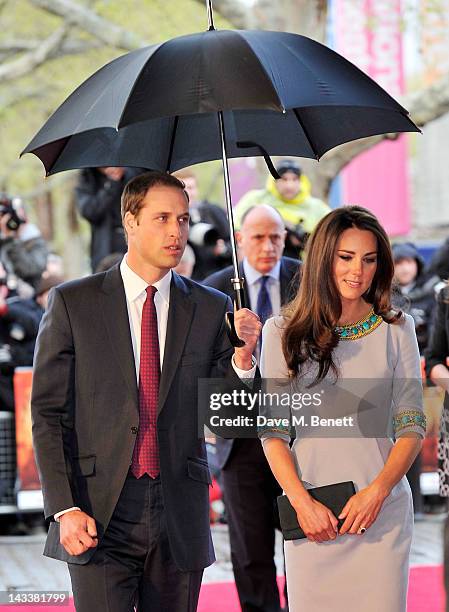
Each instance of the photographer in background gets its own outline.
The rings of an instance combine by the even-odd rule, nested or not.
[[[236,229],[240,228],[241,220],[245,212],[256,205],[264,204],[276,209],[283,219],[287,230],[287,234],[285,242],[284,256],[299,259],[307,238],[321,219],[332,210],[323,201],[311,195],[311,183],[308,177],[304,174],[296,161],[292,159],[284,159],[276,164],[276,170],[280,177],[277,181],[270,175],[268,176],[265,189],[251,190],[242,197],[235,208],[235,217]]]
[[[75,191],[77,206],[81,216],[89,222],[91,227],[91,237],[90,254],[92,271],[95,271],[101,260],[112,253],[125,253],[127,249],[121,217],[121,195],[127,182],[145,170],[141,168],[109,167],[101,168],[87,168],[81,171]]]
[[[393,244],[392,249],[394,260],[394,281],[392,298],[394,306],[411,315],[414,321],[416,334],[421,356],[428,345],[429,331],[436,302],[434,287],[441,280],[437,275],[433,275],[429,278],[424,269],[424,260],[413,243]]]
[[[207,276],[231,264],[231,255],[229,225],[225,211],[219,206],[204,200],[199,200],[199,190],[196,176],[191,170],[186,169],[173,174],[184,183],[186,191],[189,197],[190,228],[189,237],[189,244],[193,247],[195,258],[195,263],[191,278],[201,281]]]
[[[424,260],[413,243],[393,244],[392,249],[394,261],[394,280],[392,296],[392,302],[393,306],[411,315],[414,322],[420,355],[423,355],[429,340],[429,332],[436,303],[434,287],[440,280],[438,276],[433,275],[429,278],[424,269]],[[415,460],[407,473],[407,477],[412,491],[415,520],[422,519],[424,507],[420,486],[420,478],[422,461],[419,453]]]
[[[34,292],[22,283],[29,285],[34,289],[39,281],[47,265],[48,247],[37,226],[28,222],[22,200],[16,197],[12,198],[4,194],[0,194],[0,256],[7,273],[11,287],[16,276],[17,280],[15,288],[21,297],[31,298]]]
[[[42,314],[42,311],[34,299],[21,299],[13,288],[9,286],[8,277],[4,267],[0,262],[0,411],[14,411],[13,375],[16,367],[32,365],[33,361],[35,343]]]

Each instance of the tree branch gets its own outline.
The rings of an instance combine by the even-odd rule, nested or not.
[[[19,78],[29,73],[49,59],[61,45],[68,32],[68,27],[64,25],[51,34],[47,39],[42,42],[38,48],[25,54],[21,57],[17,59],[0,66],[0,83]]]
[[[87,8],[77,3],[70,0],[29,0],[32,4],[48,12],[63,18],[65,22],[76,26],[89,33],[108,46],[126,50],[133,50],[144,45],[146,43],[133,33],[128,31],[104,18]]]
[[[339,146],[325,154],[316,171],[310,170],[313,177],[314,193],[319,197],[327,198],[331,183],[338,173],[356,157],[384,140],[397,138],[398,134],[385,134],[358,140]],[[426,88],[403,97],[400,102],[409,112],[412,119],[418,126],[422,127],[449,112],[449,72],[443,78]]]
[[[410,94],[403,98],[402,103],[408,109],[413,120],[419,126],[423,126],[446,113],[449,112],[449,72],[439,80],[423,90],[417,91]]]
[[[25,89],[22,87],[15,89],[10,89],[6,95],[0,95],[0,113],[9,107],[13,107],[26,100],[39,98],[44,99],[48,94],[48,87],[30,87]]]
[[[53,53],[48,59],[52,59],[57,56],[74,55],[83,53],[95,48],[99,48],[103,45],[98,41],[91,41],[71,39],[71,40],[67,39],[62,42],[60,49],[55,49]],[[10,41],[0,42],[0,59],[5,59],[5,58],[19,53],[30,52],[35,52],[41,43],[41,41],[34,39],[25,40],[19,39],[15,39]]]

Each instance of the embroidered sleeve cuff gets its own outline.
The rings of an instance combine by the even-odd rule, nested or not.
[[[405,433],[410,432],[414,432],[419,434],[424,438],[426,431],[426,417],[423,412],[419,410],[407,409],[408,410],[403,410],[393,416],[393,425],[395,437],[399,437]]]
[[[259,437],[263,445],[267,439],[273,438],[277,438],[282,440],[287,443],[290,443],[291,438],[290,433],[287,429],[281,428],[271,428],[273,429],[265,428],[259,428],[258,433]]]
[[[258,435],[262,442],[263,443],[265,439],[276,437],[282,439],[287,442],[290,442],[291,436],[291,431],[290,427],[282,424],[276,424],[275,426],[263,425],[258,427]]]

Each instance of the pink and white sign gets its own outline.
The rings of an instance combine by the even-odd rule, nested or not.
[[[404,78],[401,25],[401,0],[332,0],[334,49],[369,75],[396,99],[404,92]],[[391,236],[405,234],[410,230],[410,210],[408,188],[407,155],[407,136],[401,136],[395,141],[382,143],[359,156],[345,168],[341,174],[341,195],[340,204],[359,204],[373,211]]]

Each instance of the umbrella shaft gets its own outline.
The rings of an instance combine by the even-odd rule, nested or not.
[[[213,16],[212,0],[206,0],[207,7],[208,25],[208,29],[211,30],[215,30]]]
[[[230,229],[230,237],[234,275],[232,282],[237,294],[241,293],[243,286],[243,280],[240,275],[235,238],[234,223],[231,197],[229,171],[226,150],[226,141],[224,125],[223,112],[218,110],[218,116],[222,154],[222,161],[224,177],[225,198],[227,213]],[[238,309],[242,302],[240,294],[236,300]]]

